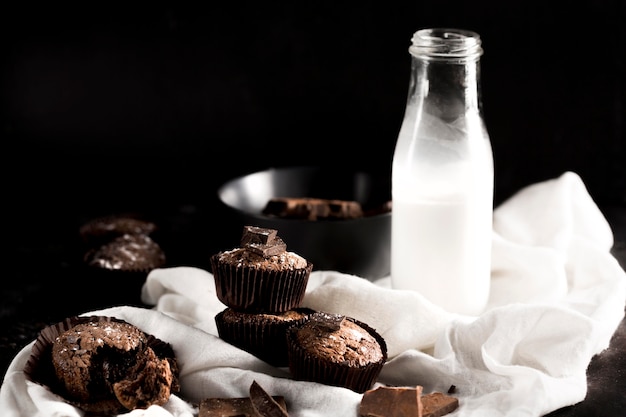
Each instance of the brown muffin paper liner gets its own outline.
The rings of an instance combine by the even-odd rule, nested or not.
[[[286,333],[288,328],[306,321],[309,315],[315,313],[312,309],[301,307],[293,310],[306,315],[299,319],[289,320],[273,319],[271,315],[263,315],[255,313],[236,312],[232,309],[228,308],[217,314],[215,320],[219,336],[225,341],[256,356],[260,359],[276,367],[288,367],[288,359]],[[239,320],[235,322],[224,319],[224,315],[229,311],[239,315]]]
[[[288,329],[286,338],[288,348],[289,370],[294,379],[321,383],[327,385],[337,386],[350,389],[358,393],[362,393],[371,388],[381,371],[387,359],[387,346],[385,341],[377,331],[365,323],[350,317],[344,317],[357,324],[373,336],[377,341],[381,348],[383,356],[378,362],[373,362],[361,367],[357,367],[328,360],[318,356],[312,355],[295,342],[295,326]]]
[[[305,268],[290,270],[265,270],[246,267],[239,267],[219,262],[219,253],[210,258],[216,289],[216,293],[219,300],[227,306],[237,310],[252,313],[281,313],[300,306],[304,296],[313,264],[308,262]]]
[[[117,414],[120,410],[120,403],[115,399],[87,403],[74,401],[70,398],[63,384],[57,379],[52,359],[52,346],[57,336],[79,324],[91,322],[111,322],[128,323],[124,320],[106,316],[73,316],[55,324],[46,327],[41,330],[32,347],[30,356],[25,365],[24,370],[25,377],[29,380],[45,387],[62,398],[67,402],[93,415],[105,415],[113,413]],[[170,344],[144,332],[147,339],[147,345],[153,349],[157,357],[168,360],[173,376],[173,380],[170,390],[172,394],[180,391],[179,376],[179,368],[173,349]]]

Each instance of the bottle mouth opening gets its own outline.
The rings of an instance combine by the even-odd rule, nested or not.
[[[451,28],[430,28],[419,30],[413,34],[412,40],[412,44],[408,51],[413,55],[417,56],[436,59],[437,58],[462,58],[466,59],[477,58],[481,56],[483,51],[479,34],[470,30]]]

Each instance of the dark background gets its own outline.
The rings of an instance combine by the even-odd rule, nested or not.
[[[494,152],[496,205],[525,185],[559,176],[566,171],[577,171],[616,232],[617,250],[624,250],[626,226],[626,2],[622,0],[569,2],[527,1],[249,2],[212,2],[201,5],[119,5],[103,2],[74,5],[3,4],[0,14],[0,132],[2,136],[3,204],[6,211],[4,240],[10,249],[5,253],[1,315],[3,339],[10,355],[32,339],[32,328],[93,308],[85,299],[38,300],[51,288],[68,286],[64,273],[72,259],[67,250],[81,223],[92,217],[121,212],[140,212],[166,225],[179,240],[167,247],[173,263],[204,265],[212,251],[224,248],[219,237],[225,228],[216,199],[216,188],[232,177],[270,167],[297,165],[344,166],[389,174],[392,155],[404,110],[410,71],[409,45],[413,32],[424,27],[457,27],[477,31],[483,39],[482,76],[483,109]],[[32,322],[15,324],[14,317],[33,317]],[[10,339],[16,327],[23,339]]]
[[[138,6],[103,4],[99,7],[37,6],[2,6],[1,122],[5,164],[12,164],[11,175],[5,176],[12,204],[21,210],[34,207],[38,218],[56,208],[64,212],[87,204],[105,209],[118,202],[130,207],[136,204],[166,207],[172,203],[206,204],[213,198],[216,187],[231,176],[273,166],[298,164],[349,165],[388,172],[408,90],[410,36],[418,29],[430,26],[460,27],[477,31],[483,38],[482,79],[484,113],[494,149],[497,203],[525,185],[572,170],[581,175],[594,199],[601,205],[626,205],[626,23],[626,4],[623,0],[570,2],[528,1],[520,2],[450,1],[344,2],[215,2],[200,6]]]

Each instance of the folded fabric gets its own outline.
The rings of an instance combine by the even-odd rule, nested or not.
[[[478,317],[451,314],[430,303],[417,292],[389,289],[389,276],[374,282],[333,271],[313,271],[302,305],[318,310],[350,316],[367,323],[383,336],[388,346],[389,357],[376,384],[423,386],[425,391],[447,391],[453,385],[461,406],[449,416],[539,416],[583,400],[586,393],[586,369],[592,357],[607,347],[612,335],[623,316],[626,299],[626,274],[609,251],[614,241],[610,227],[575,173],[567,172],[557,178],[526,187],[497,208],[494,214],[492,281],[488,308]],[[291,417],[356,416],[361,395],[347,389],[291,379],[287,368],[275,368],[218,338],[214,317],[226,307],[217,299],[212,273],[193,267],[177,267],[152,270],[143,287],[141,298],[154,309],[144,309],[124,306],[88,313],[113,316],[129,321],[173,346],[180,364],[181,393],[164,406],[130,412],[131,416],[196,416],[198,402],[204,398],[247,396],[250,385],[255,379],[269,394],[285,396]],[[81,412],[40,386],[26,380],[22,371],[32,344],[23,349],[11,364],[0,392],[0,408],[7,416],[82,416]]]

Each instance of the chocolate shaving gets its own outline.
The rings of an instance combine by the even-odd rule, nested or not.
[[[241,240],[241,246],[249,251],[265,257],[274,256],[286,251],[286,245],[277,234],[278,230],[253,226],[244,226],[243,233]]]

